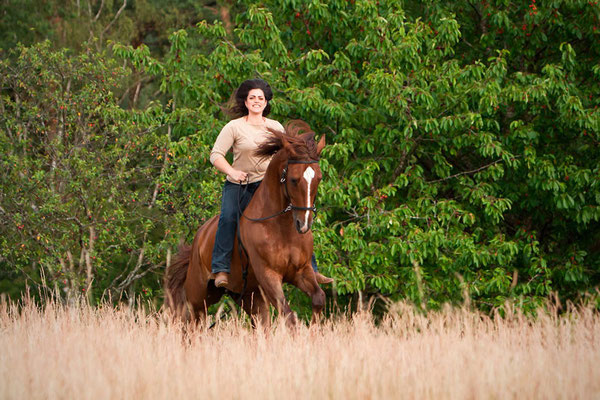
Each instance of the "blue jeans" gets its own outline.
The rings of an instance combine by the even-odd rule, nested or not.
[[[240,211],[243,212],[249,203],[260,182],[251,183],[247,185],[240,185],[226,181],[223,188],[222,194],[221,213],[219,219],[212,256],[212,261],[211,265],[212,273],[225,272],[230,273],[231,259],[237,229],[238,215]],[[317,264],[314,252],[311,258],[312,269],[317,273]]]

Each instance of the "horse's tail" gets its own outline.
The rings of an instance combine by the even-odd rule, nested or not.
[[[179,246],[179,250],[173,262],[166,271],[164,280],[165,306],[172,312],[178,315],[184,312],[186,305],[186,297],[183,285],[185,281],[192,251],[192,246],[181,243]]]

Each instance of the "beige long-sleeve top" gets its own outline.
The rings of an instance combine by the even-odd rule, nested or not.
[[[277,121],[265,117],[262,124],[255,125],[247,122],[244,116],[230,121],[220,132],[211,151],[210,160],[213,165],[216,159],[220,156],[224,157],[231,148],[233,151],[233,160],[232,167],[238,170],[245,171],[248,175],[249,183],[257,182],[263,179],[271,158],[264,158],[256,157],[254,153],[258,146],[266,140],[270,134],[268,128],[283,132],[285,128]],[[237,183],[228,175],[227,180],[233,183]]]

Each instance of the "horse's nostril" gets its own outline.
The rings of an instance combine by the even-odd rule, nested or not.
[[[296,220],[295,223],[296,223],[296,227],[297,231],[299,231],[300,233],[302,225],[300,221],[298,220]]]

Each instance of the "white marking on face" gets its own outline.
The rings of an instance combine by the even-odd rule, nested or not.
[[[315,172],[312,167],[309,166],[305,171],[303,175],[304,178],[307,182],[307,203],[306,207],[308,208],[311,206],[310,203],[310,196],[311,182],[315,175]],[[304,227],[308,226],[309,210],[306,211]]]

